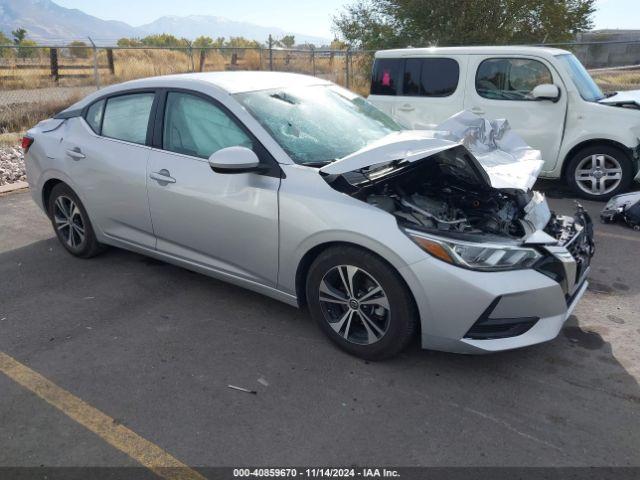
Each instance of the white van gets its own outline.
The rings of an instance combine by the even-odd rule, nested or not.
[[[378,51],[375,56],[369,101],[408,127],[418,129],[432,128],[461,110],[467,110],[489,119],[506,118],[513,129],[533,147],[540,150],[545,163],[541,177],[564,178],[574,191],[585,198],[603,200],[629,188],[634,178],[639,181],[638,164],[640,137],[640,91],[626,92],[610,95],[603,94],[578,59],[568,51],[552,48],[515,46],[511,47],[461,47],[405,49]]]

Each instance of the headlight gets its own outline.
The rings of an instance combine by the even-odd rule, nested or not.
[[[405,230],[408,236],[419,246],[428,253],[437,258],[448,263],[470,269],[486,271],[512,270],[530,268],[542,255],[534,249],[519,247],[485,243],[477,243],[437,237],[411,230]]]

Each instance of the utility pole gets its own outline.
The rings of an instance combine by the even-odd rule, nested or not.
[[[270,34],[268,39],[269,53],[269,67],[272,72],[273,70],[273,39],[271,34]]]

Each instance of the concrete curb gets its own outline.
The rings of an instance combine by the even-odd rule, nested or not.
[[[29,186],[28,182],[23,181],[19,181],[17,182],[0,186],[0,194],[5,194],[15,192],[15,191],[27,189]]]

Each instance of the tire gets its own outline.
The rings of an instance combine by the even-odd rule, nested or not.
[[[363,249],[348,246],[327,249],[316,258],[310,267],[306,283],[306,299],[312,318],[329,338],[342,349],[351,354],[367,360],[379,360],[391,357],[401,352],[415,336],[418,329],[418,314],[410,291],[398,273],[379,257]],[[355,290],[354,295],[349,294],[348,290]],[[350,277],[353,288],[349,288]]]
[[[105,247],[97,241],[94,231],[87,213],[81,201],[69,186],[63,183],[59,183],[53,188],[49,197],[48,208],[49,216],[58,239],[68,252],[77,257],[84,258],[90,258],[102,252]]]
[[[633,164],[628,154],[621,149],[604,144],[584,148],[577,152],[569,161],[565,174],[566,181],[575,194],[583,198],[599,201],[605,201],[614,196],[627,190],[633,180]],[[607,177],[606,171],[611,175],[618,174],[618,178],[614,178],[607,180],[600,180]],[[576,177],[581,175],[585,180],[579,181]],[[597,191],[591,191],[592,184]]]

